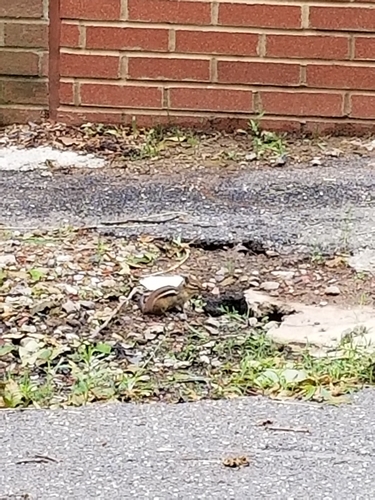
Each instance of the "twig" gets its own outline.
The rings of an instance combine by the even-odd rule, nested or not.
[[[174,215],[164,219],[152,220],[148,218],[142,219],[129,219],[117,221],[102,221],[101,224],[105,226],[123,225],[131,223],[152,224],[159,224],[171,221],[176,219],[181,216],[179,215]]]
[[[286,405],[297,406],[308,406],[319,410],[323,409],[323,406],[316,403],[310,403],[312,402],[297,400],[299,401],[293,400],[287,400],[275,399],[271,398],[272,403],[282,404]]]
[[[77,228],[77,230],[93,230],[105,227],[112,226],[122,226],[122,225],[138,223],[143,224],[160,224],[168,222],[174,220],[178,218],[182,215],[188,215],[184,212],[167,212],[160,214],[153,214],[147,217],[138,219],[139,218],[128,218],[123,220],[113,221],[102,221],[96,225],[85,226]],[[161,217],[163,216],[168,218],[154,220],[155,217]]]
[[[16,462],[17,465],[21,464],[30,463],[50,463],[48,462],[58,463],[58,460],[55,459],[45,455],[41,455],[37,454],[32,457],[23,459],[22,459]]]
[[[174,271],[186,262],[190,256],[190,249],[189,251],[187,248],[185,257],[179,262],[172,266],[166,270],[159,271],[151,274],[148,276],[154,276],[166,274],[170,273],[170,272]]]
[[[296,428],[286,427],[282,427],[266,425],[265,424],[264,428],[274,431],[294,432],[297,433],[305,433],[310,434],[311,431],[309,429],[305,428]]]
[[[129,294],[125,299],[121,301],[115,309],[103,324],[101,325],[94,331],[93,336],[97,336],[101,331],[108,327],[108,326],[111,322],[119,313],[124,306],[129,303],[129,302],[138,290],[138,288],[134,287]]]

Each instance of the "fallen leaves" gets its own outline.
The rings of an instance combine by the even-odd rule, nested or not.
[[[251,464],[249,460],[246,456],[242,455],[241,456],[229,457],[225,458],[222,462],[225,467],[232,468],[236,468],[247,467]]]

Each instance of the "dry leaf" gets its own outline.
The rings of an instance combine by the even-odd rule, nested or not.
[[[223,459],[222,463],[225,467],[234,468],[246,467],[249,466],[249,459],[245,456],[239,456],[235,457],[230,457]]]

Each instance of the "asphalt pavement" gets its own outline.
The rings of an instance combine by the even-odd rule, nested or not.
[[[337,406],[287,402],[282,404],[259,397],[226,401],[207,401],[177,405],[155,404],[111,404],[75,409],[41,411],[33,410],[21,412],[5,411],[0,413],[0,498],[12,499],[23,498],[43,500],[134,499],[226,499],[230,500],[259,499],[305,500],[332,499],[358,500],[374,498],[375,464],[375,391],[365,391],[356,396],[354,404]],[[238,469],[227,468],[222,463],[223,459],[243,455],[249,459],[249,466]],[[262,424],[271,420],[271,430]]]
[[[368,158],[354,157],[327,160],[323,166],[303,168],[291,165],[286,168],[242,169],[237,172],[215,172],[200,171],[181,173],[176,165],[176,174],[144,176],[114,170],[74,171],[70,173],[31,171],[2,171],[0,178],[0,223],[18,226],[55,226],[65,222],[76,225],[99,224],[103,221],[138,219],[167,212],[183,212],[183,218],[156,224],[130,224],[114,232],[125,235],[151,233],[160,236],[181,236],[211,242],[244,241],[257,243],[283,251],[313,251],[317,249],[330,252],[343,247],[354,251],[366,247],[375,248],[375,188],[374,165]]]

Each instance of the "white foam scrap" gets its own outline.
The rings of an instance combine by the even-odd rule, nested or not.
[[[8,147],[0,148],[0,170],[15,171],[25,171],[39,169],[44,169],[48,168],[48,161],[52,162],[58,167],[95,168],[101,168],[106,165],[106,161],[91,154],[81,154],[71,151],[64,151],[50,147],[20,148],[12,146]]]

